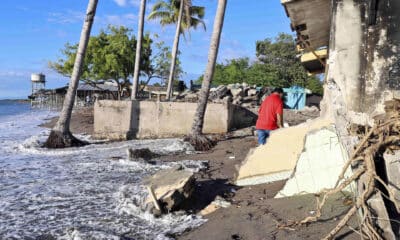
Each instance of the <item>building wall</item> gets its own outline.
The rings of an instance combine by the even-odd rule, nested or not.
[[[104,138],[118,140],[140,138],[156,138],[179,137],[183,136],[189,133],[193,122],[195,112],[197,107],[197,103],[169,102],[139,101],[122,101],[102,100],[96,102],[94,108],[94,134],[96,138]],[[204,133],[208,134],[213,133],[226,133],[234,126],[232,106],[229,104],[213,104],[209,103],[207,107],[205,118]]]
[[[400,33],[400,15],[400,2],[396,0],[379,0],[376,12],[369,6],[371,1],[349,0],[334,0],[332,7],[331,31],[327,77],[327,85],[325,91],[324,112],[334,118],[341,114],[349,123],[368,124],[372,125],[374,116],[384,113],[384,102],[395,97],[400,98],[400,65],[399,61]]]

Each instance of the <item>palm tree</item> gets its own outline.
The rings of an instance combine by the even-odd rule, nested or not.
[[[159,19],[162,26],[172,24],[176,24],[176,31],[172,51],[172,58],[169,77],[168,80],[167,95],[166,97],[168,101],[172,95],[173,81],[174,75],[180,35],[181,34],[193,27],[195,30],[200,24],[206,30],[205,24],[203,20],[205,14],[204,7],[197,6],[193,6],[191,0],[169,0],[167,1],[159,1],[153,6],[152,11],[148,17],[149,20]]]
[[[213,76],[220,43],[221,34],[223,26],[224,19],[227,0],[218,0],[218,5],[214,23],[213,31],[211,39],[208,57],[208,62],[202,83],[202,86],[199,94],[199,98],[198,105],[195,115],[190,135],[185,139],[193,145],[196,150],[201,151],[209,150],[211,148],[215,145],[215,142],[206,137],[202,133],[204,123],[204,119],[210,87]]]
[[[90,35],[91,29],[94,19],[96,11],[98,0],[89,0],[85,18],[81,33],[80,39],[73,70],[70,81],[67,93],[64,101],[62,110],[59,118],[54,128],[52,129],[48,138],[44,145],[45,147],[52,148],[60,148],[76,146],[80,146],[88,144],[74,137],[70,131],[70,124],[71,116],[77,89],[79,82],[80,76],[82,71],[83,61],[88,43]]]
[[[135,63],[133,81],[132,91],[131,98],[132,100],[136,99],[137,92],[138,88],[140,65],[141,54],[142,46],[143,35],[144,21],[146,4],[146,0],[141,0],[140,10],[139,14],[138,31],[138,36],[136,48]]]

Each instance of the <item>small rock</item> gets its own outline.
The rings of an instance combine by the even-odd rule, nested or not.
[[[134,149],[128,148],[127,151],[128,158],[129,160],[138,161],[143,161],[149,163],[153,163],[149,161],[160,156],[159,154],[153,152],[149,149],[148,148],[138,149]]]

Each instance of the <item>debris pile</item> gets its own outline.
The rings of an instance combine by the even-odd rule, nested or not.
[[[250,85],[246,83],[235,83],[237,84],[222,85],[210,89],[209,101],[215,103],[223,103],[230,102],[236,105],[239,105],[243,107],[248,108],[254,107],[259,105],[264,95],[268,95],[272,92],[272,88],[266,87],[262,88],[255,85]],[[175,99],[175,101],[197,102],[198,98],[199,91],[190,90],[188,89],[178,95]]]
[[[294,126],[307,121],[307,120],[316,118],[320,116],[320,111],[316,106],[308,107],[307,106],[300,110],[284,109],[284,121],[290,126]]]
[[[333,239],[356,213],[360,214],[360,218],[359,229],[354,230],[359,233],[361,238],[366,239],[399,239],[394,235],[398,233],[399,225],[396,221],[391,222],[392,219],[399,219],[400,213],[400,201],[396,198],[398,189],[391,186],[391,181],[396,181],[397,178],[393,179],[387,179],[387,175],[383,156],[400,149],[400,100],[385,101],[385,108],[386,114],[376,118],[376,122],[373,127],[365,126],[358,126],[360,141],[353,152],[350,159],[346,162],[338,179],[334,187],[329,189],[324,189],[316,195],[317,204],[315,214],[304,219],[290,224],[285,224],[278,226],[286,228],[318,221],[321,217],[323,208],[329,196],[336,193],[340,192],[355,181],[358,187],[358,192],[349,209],[344,215],[336,227],[331,230],[323,239]],[[350,167],[354,173],[346,179],[345,174]]]

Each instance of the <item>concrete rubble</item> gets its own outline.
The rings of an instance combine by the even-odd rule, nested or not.
[[[250,85],[246,83],[235,83],[237,84],[220,85],[216,87],[210,89],[209,101],[215,103],[224,103],[229,102],[244,107],[249,108],[257,106],[261,103],[262,97],[271,93],[272,88],[265,87],[263,88],[259,88],[255,85]],[[176,101],[197,102],[198,98],[198,91],[192,90],[186,90],[178,95],[174,100]]]
[[[160,215],[161,213],[174,211],[179,209],[181,205],[186,199],[190,197],[193,191],[195,186],[195,182],[194,173],[191,171],[185,170],[180,166],[176,166],[172,168],[159,171],[149,178],[144,180],[143,184],[147,186],[149,190],[149,195],[142,205],[142,209],[150,212],[156,215]],[[160,209],[157,209],[157,203],[160,207]],[[154,195],[154,198],[152,198],[152,191]]]
[[[222,208],[226,208],[232,205],[231,204],[231,203],[227,201],[223,198],[219,196],[217,196],[213,202],[212,202],[205,208],[200,212],[200,215],[204,216],[214,212],[219,209]]]

